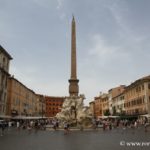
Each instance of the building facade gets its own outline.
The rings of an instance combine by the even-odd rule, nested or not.
[[[61,111],[62,106],[65,99],[65,97],[57,97],[49,96],[45,96],[46,108],[46,115],[45,113],[46,117],[55,117],[57,113]]]
[[[95,108],[94,106],[95,109],[94,112],[96,118],[99,118],[97,117],[102,116],[102,105],[100,96],[96,97],[94,99]]]
[[[95,97],[94,104],[94,110],[95,108],[94,113],[96,118],[106,115],[107,115],[107,111],[109,110],[109,100],[108,102],[109,98],[108,100],[108,94],[104,93],[103,94],[99,95],[101,96]]]
[[[120,85],[120,86],[113,88],[108,91],[109,97],[109,110],[111,115],[113,115],[113,98],[117,96],[122,93],[125,89],[126,86],[124,85]]]
[[[134,116],[136,117],[140,115],[144,115],[149,114],[150,116],[150,75],[145,77],[144,77],[137,80],[131,84],[127,86],[123,85],[113,88],[108,91],[108,94],[101,94],[100,96],[96,97],[95,98],[94,103],[94,107],[92,106],[93,104],[93,102],[89,103],[94,109],[94,111],[93,111],[96,117],[106,115],[119,115]]]
[[[108,115],[109,111],[108,113],[109,107],[109,99],[108,94],[104,94],[101,96],[102,110],[102,116]]]
[[[39,105],[39,98],[35,92],[28,88],[19,81],[12,76],[13,77],[9,77],[8,82],[8,88],[7,93],[8,91],[7,104],[7,115],[14,116],[39,116],[39,109],[38,111]]]
[[[137,80],[133,83],[128,86],[127,87],[125,91],[125,111],[127,115],[137,115],[150,114],[150,76],[148,76]]]
[[[7,98],[7,82],[9,75],[9,65],[10,61],[12,58],[4,48],[0,45],[0,115],[4,115],[6,114]]]
[[[113,113],[111,114],[116,115],[121,115],[125,114],[125,110],[124,106],[125,102],[125,95],[123,90],[122,93],[118,94],[117,96],[112,98],[112,107]]]
[[[93,117],[94,115],[95,117],[95,110],[94,112],[95,108],[95,103],[96,102],[92,101],[89,103],[89,107]]]
[[[37,107],[38,109],[38,115],[42,117],[45,117],[46,110],[46,106],[45,97],[44,95],[37,94],[38,98],[38,103]]]

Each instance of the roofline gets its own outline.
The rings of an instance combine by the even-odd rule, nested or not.
[[[13,75],[9,77],[10,80],[14,80],[20,84],[25,88],[34,94],[37,95],[33,90],[29,88],[17,79],[16,79]]]
[[[126,90],[128,90],[128,89],[133,87],[139,83],[150,81],[150,75],[143,77],[136,80],[132,83],[126,87]]]
[[[45,97],[50,98],[61,98],[65,99],[65,96],[50,96],[46,95],[43,97],[47,98]]]
[[[116,96],[111,99],[113,99],[118,97],[122,95],[125,95],[125,90]]]
[[[0,45],[0,50],[2,50],[2,52],[6,54],[10,60],[13,59],[9,53]]]

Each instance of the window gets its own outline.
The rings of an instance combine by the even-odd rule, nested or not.
[[[150,89],[150,82],[148,85],[148,89]]]
[[[3,57],[3,62],[5,65],[5,57]]]
[[[3,107],[3,114],[5,111],[5,109],[3,105],[2,109]]]
[[[137,105],[137,100],[134,100],[134,105]]]
[[[5,87],[7,87],[7,78],[5,81]]]
[[[144,98],[145,98],[144,96],[141,103],[144,103]]]
[[[2,75],[1,81],[2,85],[3,85],[5,77],[3,73]]]
[[[137,99],[137,104],[140,104],[141,102],[141,100],[139,99]]]
[[[131,103],[130,101],[129,104],[129,108],[131,104]]]
[[[141,92],[141,87],[139,85],[139,92]]]
[[[133,106],[134,105],[134,101],[131,101],[131,105]]]

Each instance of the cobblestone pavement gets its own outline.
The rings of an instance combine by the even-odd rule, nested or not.
[[[26,130],[17,131],[16,129],[9,131],[5,131],[5,135],[4,136],[0,136],[0,150],[142,150],[149,150],[150,148],[150,132],[145,133],[143,128],[142,128],[134,130],[135,129],[114,129],[111,131],[104,131],[100,130],[96,131],[91,130],[81,131],[70,131],[70,133],[66,135],[63,134],[65,133],[61,130],[57,131],[48,130],[44,131],[38,131],[37,133],[34,131],[29,132]]]

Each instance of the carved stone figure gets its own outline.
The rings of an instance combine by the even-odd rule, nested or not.
[[[77,125],[79,124],[85,127],[86,126],[90,126],[92,124],[92,120],[91,122],[93,115],[92,117],[92,113],[91,113],[89,108],[84,106],[83,107],[83,103],[84,97],[82,96],[69,96],[71,97],[66,97],[65,101],[64,102],[62,107],[61,112],[59,112],[56,116],[56,118],[60,120],[62,122],[66,121],[72,124],[76,124]]]

